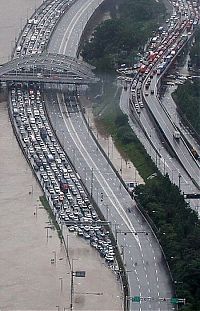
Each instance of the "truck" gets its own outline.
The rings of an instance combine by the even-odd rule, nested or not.
[[[157,75],[159,75],[163,72],[165,68],[165,64],[161,63],[163,64],[160,64],[157,68]]]
[[[151,51],[149,53],[148,59],[150,62],[154,62],[153,61],[156,57],[158,53]]]
[[[192,147],[191,151],[195,159],[199,160],[200,158],[199,154],[197,153],[196,149],[195,149]]]
[[[69,189],[69,186],[66,180],[65,179],[61,179],[60,184],[60,188],[62,192],[67,193]]]
[[[143,64],[142,64],[139,69],[140,74],[141,73],[145,73],[147,66]]]
[[[173,137],[178,140],[181,138],[181,135],[179,131],[177,130],[175,130],[173,134]]]

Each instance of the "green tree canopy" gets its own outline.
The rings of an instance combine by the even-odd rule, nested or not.
[[[175,282],[176,291],[178,298],[185,298],[187,303],[182,309],[187,311],[192,310],[199,310],[200,302],[200,222],[196,213],[190,209],[187,203],[186,203],[177,186],[171,184],[168,176],[164,177],[160,176],[147,181],[146,185],[141,185],[137,187],[135,192],[137,199],[156,225],[157,229],[156,233],[164,250],[168,262]]]

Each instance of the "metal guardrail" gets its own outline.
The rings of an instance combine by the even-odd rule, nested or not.
[[[14,46],[12,51],[11,54],[11,59],[15,58],[14,57],[15,51],[17,47],[19,42],[21,39],[22,34],[24,31],[27,25],[27,22],[21,30],[18,37],[17,41],[15,41],[15,46]],[[33,19],[34,15],[39,12],[42,11],[43,7],[45,7],[47,4],[48,3],[52,1],[53,0],[44,0],[43,2],[35,11],[31,16],[30,19]]]
[[[145,96],[144,95],[144,89],[142,92],[142,98],[145,103],[151,116],[153,117],[156,124],[162,133],[162,134],[171,150],[177,158],[182,167],[184,168],[183,164],[181,162],[178,157],[169,140],[160,126],[158,122],[155,118],[152,112],[147,103],[147,100]],[[185,46],[186,43],[191,39],[194,34],[194,32],[184,43],[180,48],[176,54],[172,59],[165,69],[161,74],[158,79],[157,84],[158,85],[164,74],[168,71],[170,67],[172,62],[177,56]],[[161,102],[156,93],[156,97],[159,103],[166,114],[169,120],[173,126],[176,131],[178,129],[172,121],[168,112]],[[199,164],[194,157],[185,140],[183,139],[182,138],[183,144],[184,144],[195,161],[198,167],[199,165]],[[190,174],[188,172],[188,174],[195,185],[199,190],[200,188],[200,187]],[[144,82],[143,83],[144,85]]]
[[[39,183],[41,189],[46,196],[49,204],[60,228],[61,229],[61,227],[56,216],[57,215],[55,209],[52,204],[42,186],[41,181],[33,167],[31,162],[24,148],[18,132],[16,127],[14,123],[14,119],[12,113],[11,102],[11,98],[9,93],[9,104],[8,109],[9,115],[14,133],[17,140],[19,144],[24,156],[29,164],[32,171]],[[128,278],[125,272],[125,268],[120,254],[118,249],[117,247],[116,252],[117,262],[121,272],[120,275],[121,281],[123,285],[124,295],[124,310],[127,311],[129,308],[127,302],[129,301],[125,298],[129,296]],[[85,190],[88,196],[91,200],[97,211],[97,212],[101,219],[105,219],[104,215],[101,212],[98,206],[94,200],[90,195],[88,191],[84,185],[81,180],[81,182],[82,186]],[[52,130],[56,136],[65,153],[66,156],[71,166],[73,167],[73,165],[70,159],[67,155],[58,136],[57,136],[49,118],[48,117]],[[18,41],[17,41],[12,53],[12,59],[14,56],[15,50],[22,34],[26,26],[27,25],[25,25],[20,34]],[[68,255],[67,246],[63,235],[62,235],[62,239],[65,247],[65,251],[67,255],[69,263],[70,265],[70,263]],[[110,228],[109,227],[110,234],[112,241],[115,240],[115,239],[112,232]],[[44,4],[42,4],[37,11],[41,10],[43,8]],[[49,2],[49,0],[48,0],[44,3]],[[46,112],[47,116],[48,116],[47,110]],[[46,107],[44,106],[44,107],[46,111]],[[61,234],[62,234],[62,230],[61,230]],[[32,18],[34,15],[33,13]]]
[[[97,82],[95,78],[94,79],[90,79],[74,80],[74,78],[70,78],[66,76],[58,77],[57,78],[51,77],[42,77],[32,76],[26,75],[28,76],[23,76],[16,74],[18,75],[8,75],[0,76],[0,81],[3,82],[27,82],[46,83],[61,84],[82,85],[86,85]],[[76,82],[76,83],[74,82],[75,80]]]
[[[116,255],[116,259],[119,267],[121,283],[123,284],[124,298],[124,311],[129,311],[128,300],[125,298],[129,296],[128,276],[127,276],[124,264],[120,253],[118,248],[119,247],[115,248]],[[44,105],[44,107],[49,123],[54,134],[59,142],[60,145],[64,151],[68,161],[69,161],[71,168],[72,166],[74,170],[76,173],[76,169],[72,161],[65,150],[62,140],[60,139],[58,134],[55,130],[51,121],[46,105]],[[82,180],[80,180],[80,182],[84,190],[86,191],[87,195],[95,208],[99,217],[101,221],[106,221],[106,219],[105,215],[104,215],[94,199],[91,195],[89,191],[86,187]],[[110,226],[106,225],[108,226],[104,226],[109,230],[110,239],[111,237],[112,244],[116,245],[116,240]],[[102,150],[103,152],[103,150],[100,145],[99,145]]]
[[[184,135],[182,133],[179,127],[178,129],[177,127],[172,120],[169,113],[160,100],[156,94],[157,99],[159,102],[163,110],[164,110],[175,130],[179,130],[177,131],[181,132],[182,139],[184,144],[188,150],[190,154],[193,158],[198,166],[200,167],[199,163],[196,160],[189,147],[188,146],[187,140],[186,140]],[[164,71],[163,71],[158,80],[158,84],[161,79],[162,79],[164,75],[170,68],[172,62],[173,62],[182,50],[183,49],[184,49],[186,44],[192,39],[194,35],[196,30],[190,36],[184,43],[180,48],[177,53],[172,59],[171,63],[170,62]],[[195,184],[200,190],[200,186],[199,185],[195,183]],[[193,180],[192,176],[191,177]]]

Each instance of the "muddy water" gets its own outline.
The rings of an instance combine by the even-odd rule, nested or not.
[[[27,19],[42,2],[42,0],[0,0],[0,64],[7,62],[10,58],[11,54],[11,50],[13,49],[15,43],[15,39],[17,39],[21,29],[25,24]]]
[[[55,230],[46,228],[51,226],[47,213],[41,206],[39,198],[42,192],[22,154],[12,130],[8,114],[6,98],[0,94],[0,310],[62,310],[69,309],[70,299],[70,272],[66,255]],[[75,269],[85,270],[87,277],[82,280],[74,280],[74,293],[73,306],[74,310],[122,310],[122,300],[120,287],[113,272],[107,268],[103,259],[84,241],[65,231],[69,236],[69,251],[70,259],[75,259]],[[28,17],[42,1],[36,0],[0,0],[0,64],[6,62],[10,57],[15,40]]]
[[[66,306],[67,300],[66,295],[60,295],[60,277],[63,277],[63,292],[66,292],[69,286],[66,273],[67,265],[65,260],[59,260],[59,258],[64,258],[65,254],[63,249],[60,244],[56,231],[49,229],[49,237],[47,238],[45,226],[49,226],[47,213],[41,206],[39,198],[42,193],[31,172],[19,148],[12,130],[8,116],[7,105],[1,95],[0,106],[0,309],[4,310],[29,309],[56,309],[56,305]],[[10,57],[15,40],[24,24],[27,18],[41,2],[41,0],[0,0],[0,63],[6,62]],[[58,260],[56,264],[51,264],[51,260],[56,253]]]
[[[55,230],[45,228],[52,227],[46,212],[40,204],[39,197],[42,193],[35,179],[18,146],[9,121],[6,102],[0,102],[0,147],[1,151],[0,160],[0,310],[63,310],[70,307],[70,272],[64,249],[59,240]],[[65,227],[64,236],[68,235],[68,248],[70,260],[74,259],[74,270],[86,270],[86,278],[79,280],[74,280],[75,291],[73,305],[74,310],[122,310],[122,296],[120,284],[116,282],[116,276],[107,266],[104,259],[85,241],[68,232]]]
[[[55,308],[57,304],[62,305],[66,305],[66,298],[59,295],[59,277],[66,279],[66,273],[67,265],[65,260],[58,260],[56,264],[51,264],[51,259],[54,258],[56,252],[58,258],[63,258],[65,255],[55,230],[49,229],[48,236],[48,240],[46,226],[49,226],[47,213],[40,204],[39,197],[42,193],[33,176],[28,165],[26,163],[17,143],[8,118],[7,105],[5,102],[0,102],[0,146],[1,150],[0,161],[0,253],[0,305],[1,309],[47,309]],[[65,290],[69,284],[65,279]]]

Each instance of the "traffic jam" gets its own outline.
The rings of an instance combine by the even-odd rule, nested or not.
[[[72,166],[68,158],[58,140],[53,130],[46,114],[42,91],[39,83],[10,83],[10,111],[12,123],[17,137],[21,147],[29,163],[34,171],[58,223],[62,231],[64,225],[69,231],[87,240],[91,246],[98,250],[100,254],[111,267],[114,267],[115,257],[115,252],[108,232],[102,224],[94,207],[91,203],[88,195],[78,174]],[[32,17],[28,22],[21,34],[15,53],[15,57],[22,56],[28,54],[42,53],[46,48],[52,32],[59,18],[73,1],[53,0],[55,1],[46,1]]]
[[[56,0],[54,1],[48,0],[43,3],[39,9],[27,22],[26,26],[18,40],[16,49],[15,53],[15,57],[33,54],[41,54],[46,50],[51,34],[57,23],[62,16],[70,7],[73,4],[74,0]]]
[[[151,86],[153,77],[156,76],[158,82],[161,76],[168,68],[185,43],[193,34],[199,22],[199,2],[190,0],[190,1],[177,0],[172,2],[173,6],[173,15],[165,22],[165,26],[159,28],[155,36],[151,38],[150,42],[147,47],[147,51],[144,57],[140,62],[134,79],[132,79],[131,86],[130,109],[133,113],[140,114],[142,108],[144,108],[145,100],[143,100],[143,89],[145,97],[150,93],[154,95],[154,88]]]

